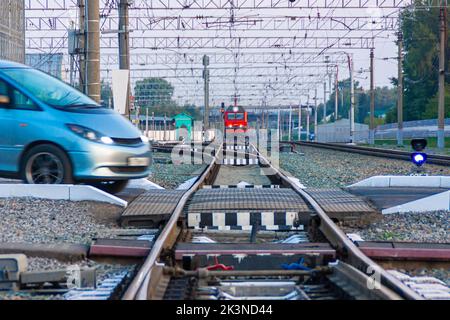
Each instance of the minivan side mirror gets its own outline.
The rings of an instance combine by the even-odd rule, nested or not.
[[[0,95],[0,105],[9,105],[10,103],[10,99],[9,97],[4,95]]]

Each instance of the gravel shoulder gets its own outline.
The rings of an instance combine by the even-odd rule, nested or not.
[[[405,161],[349,153],[305,146],[296,146],[296,150],[305,154],[303,155],[292,153],[280,153],[280,167],[299,179],[301,183],[308,187],[321,188],[343,187],[348,185],[376,175],[402,175],[410,173],[413,165]],[[426,164],[426,172],[430,175],[450,175],[450,167]]]
[[[124,209],[117,206],[101,203],[84,201],[82,202],[74,202],[59,200],[48,200],[28,198],[0,199],[0,242],[56,243],[74,243],[89,244],[93,238],[109,237],[114,235],[114,231],[118,229],[117,220]]]
[[[346,233],[358,233],[365,241],[405,241],[420,242],[443,243],[450,243],[450,211],[436,211],[424,213],[403,213],[384,215],[382,220],[371,224],[364,228],[354,228],[342,226]]]

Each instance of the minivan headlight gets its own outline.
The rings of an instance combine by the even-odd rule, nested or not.
[[[66,126],[73,132],[78,135],[84,138],[92,141],[101,143],[106,144],[113,144],[114,142],[110,137],[104,136],[98,132],[94,130],[78,125],[72,124],[67,124]]]

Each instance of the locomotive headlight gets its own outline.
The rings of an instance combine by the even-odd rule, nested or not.
[[[243,128],[243,125],[241,124],[238,126],[241,128]]]
[[[229,128],[233,128],[232,127],[231,123],[230,125],[228,125]]]

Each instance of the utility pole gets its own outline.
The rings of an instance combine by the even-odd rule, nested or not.
[[[307,108],[306,125],[306,141],[309,141],[310,127],[310,113],[309,100],[309,96],[308,94],[307,104]]]
[[[375,101],[374,80],[374,50],[375,49],[371,48],[370,55],[370,111],[369,132],[369,144],[374,144],[375,134],[374,111],[375,113]]]
[[[280,111],[280,107],[279,105],[277,112],[277,120],[278,136],[278,140],[281,141],[282,141],[281,130],[281,126]]]
[[[209,128],[209,71],[207,67],[208,67],[209,63],[209,58],[206,54],[203,57],[203,63],[204,69],[203,73],[204,85],[204,126],[205,133]]]
[[[325,79],[324,84],[324,96],[323,113],[323,122],[326,123],[326,105],[327,89],[327,84]]]
[[[338,79],[338,71],[339,67],[337,65],[336,67],[335,84],[335,123],[338,119],[338,113],[339,95],[339,91],[338,84],[339,86]]]
[[[447,34],[447,10],[445,5],[446,1],[442,0],[442,4],[440,8],[440,41],[439,64],[439,90],[438,113],[438,121],[437,142],[437,146],[439,149],[443,149],[445,145],[444,117],[445,115],[445,84],[446,62],[445,57]]]
[[[398,125],[397,136],[397,145],[403,146],[403,74],[402,69],[403,61],[403,57],[402,53],[403,49],[403,37],[401,31],[398,34],[398,81],[397,104],[397,121]]]
[[[78,36],[79,56],[78,54],[79,60],[79,82],[78,86],[80,91],[86,93],[85,82],[86,84],[85,73],[85,65],[86,59],[85,61],[86,56],[85,45],[85,15],[86,11],[85,6],[85,0],[78,0],[79,27]]]
[[[86,92],[95,102],[100,102],[100,49],[99,10],[99,0],[88,0],[86,3],[85,25],[87,26],[85,34],[86,34],[86,68],[85,72],[86,88]]]
[[[280,138],[281,136],[280,141],[283,141],[283,133],[284,131],[283,128],[284,130],[283,125],[284,127],[283,118],[283,112],[284,111],[280,110]],[[281,109],[281,106],[280,107]]]
[[[289,127],[288,125],[289,131],[288,135],[289,139],[287,140],[291,141],[292,125],[292,107],[290,104],[289,109]]]
[[[130,70],[130,54],[129,31],[129,5],[128,0],[120,0],[118,9],[119,11],[119,28],[118,32],[119,52],[119,69],[124,70]],[[126,100],[125,115],[128,116],[130,115],[130,93],[131,93],[129,80],[128,83]]]
[[[350,79],[350,92],[351,98],[350,96],[351,101],[350,108],[350,144],[354,143],[355,122],[354,118],[355,112],[355,102],[354,81],[354,63],[353,56],[348,55],[347,53],[349,67]]]
[[[317,94],[317,88],[315,88],[315,96],[314,101],[315,99],[314,106],[314,141],[317,142],[318,124],[318,115],[317,108],[318,110],[317,99],[318,101]]]
[[[302,107],[301,102],[300,100],[299,107],[299,113],[298,130],[298,141],[301,141],[301,135],[302,113]]]

